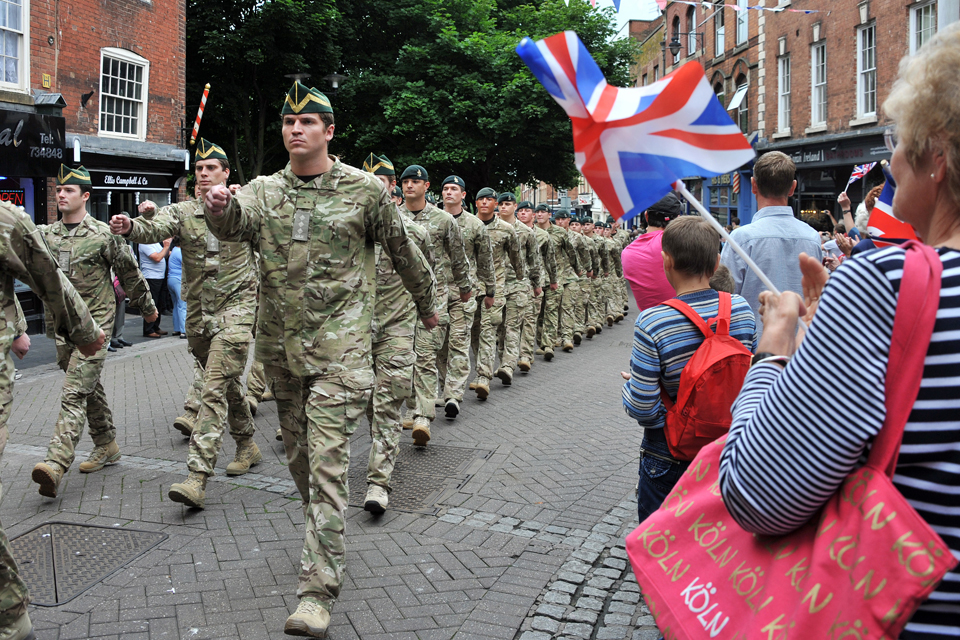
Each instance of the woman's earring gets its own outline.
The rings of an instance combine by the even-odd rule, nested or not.
[[[934,179],[935,179],[935,174],[933,173],[931,173],[931,178]]]

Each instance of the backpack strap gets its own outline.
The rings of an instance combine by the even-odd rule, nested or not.
[[[707,323],[702,318],[693,308],[686,303],[675,298],[667,300],[662,303],[682,313],[688,319],[703,333],[706,338],[712,337],[715,333],[709,327]]]
[[[705,321],[690,305],[676,298],[667,300],[661,304],[669,306],[680,312],[696,326],[708,338],[717,335],[729,335],[732,312],[732,298],[730,294],[725,292],[719,292],[718,316]],[[711,330],[709,325],[716,321],[716,330]]]

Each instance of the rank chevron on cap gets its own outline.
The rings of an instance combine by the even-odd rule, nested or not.
[[[227,160],[227,157],[224,151],[221,147],[202,138],[201,137],[197,144],[195,155],[195,160],[220,159]]]
[[[81,165],[73,170],[62,163],[57,178],[57,185],[76,185],[87,186],[92,184],[89,172]]]
[[[307,113],[334,113],[329,99],[315,88],[308,88],[297,80],[287,94],[282,110],[280,115],[297,115]]]
[[[385,156],[378,156],[371,152],[364,162],[362,167],[364,171],[377,175],[395,176],[395,168],[391,161]]]

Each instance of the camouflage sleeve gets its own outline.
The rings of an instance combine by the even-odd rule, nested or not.
[[[108,261],[130,300],[131,305],[139,309],[144,316],[152,315],[157,310],[148,285],[132,254],[127,248],[125,241],[120,237],[111,235],[110,240],[107,244]]]
[[[584,273],[589,272],[593,270],[592,258],[586,244],[578,236],[575,240],[580,259],[580,263]]]
[[[444,237],[445,249],[450,259],[452,275],[461,293],[471,293],[473,289],[470,278],[469,264],[466,256],[463,239],[459,224],[451,218],[447,218],[447,230]]]
[[[13,301],[15,321],[15,337],[18,337],[26,333],[28,326],[22,309],[18,299],[14,293],[13,297]]]
[[[484,224],[477,236],[474,248],[478,277],[484,287],[486,296],[491,298],[496,296],[496,281],[493,258],[492,242]]]
[[[382,187],[379,191],[379,199],[368,206],[368,232],[371,240],[380,243],[383,250],[390,258],[405,287],[413,298],[421,318],[430,317],[436,313],[437,303],[436,283],[433,275],[425,261],[425,257],[407,235],[403,221],[397,207],[389,198],[386,191]]]
[[[10,207],[2,206],[0,210],[0,272],[4,277],[13,276],[28,285],[42,300],[46,309],[53,317],[54,331],[76,345],[89,344],[97,339],[100,329],[77,292],[60,270],[43,237],[26,215]],[[11,282],[9,294],[13,295]]]
[[[541,265],[536,235],[531,231],[524,234],[525,238],[526,262],[527,262],[529,279],[532,287],[539,288],[542,286]]]
[[[131,220],[132,229],[126,238],[136,243],[155,243],[180,234],[182,220],[182,213],[179,206],[175,204],[163,208],[149,217],[142,216]]]
[[[507,250],[508,256],[515,273],[518,280],[521,280],[527,277],[527,273],[525,259],[523,255],[520,238],[515,228],[511,224],[510,228],[511,232],[508,236]]]
[[[228,206],[219,216],[213,216],[204,203],[204,213],[206,224],[211,231],[220,241],[233,242],[248,242],[258,247],[260,243],[260,226],[263,208],[263,191],[266,187],[261,180],[253,180],[242,188],[232,197]]]
[[[623,277],[622,259],[619,247],[619,245],[615,245],[612,250],[611,253],[613,260],[614,268],[618,277]]]
[[[547,284],[558,284],[558,266],[556,260],[556,255],[552,240],[548,239],[543,244],[541,248],[544,267],[545,267],[548,280]]]
[[[565,229],[562,243],[562,247],[567,255],[574,272],[579,275],[584,271],[580,262],[580,256],[570,234]]]

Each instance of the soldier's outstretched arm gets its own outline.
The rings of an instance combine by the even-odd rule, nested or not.
[[[157,309],[148,285],[131,252],[122,238],[118,236],[112,236],[107,244],[108,259],[130,300],[132,305],[139,309],[145,318],[155,316]]]
[[[153,202],[147,201],[141,202],[138,208],[141,216],[130,221],[130,230],[127,234],[119,233],[133,242],[140,243],[156,243],[180,234],[183,218],[182,203],[173,204],[158,210]],[[117,233],[114,229],[114,219],[120,219],[120,223],[125,216],[114,216],[111,220],[111,231]]]
[[[230,189],[221,185],[211,186],[204,199],[204,210],[206,223],[212,232],[219,240],[229,242],[250,242],[255,246],[259,246],[263,204],[263,193],[264,185],[261,180],[255,180],[240,189],[236,194],[232,194]]]
[[[468,300],[473,291],[470,278],[469,265],[459,224],[454,220],[449,220],[447,227],[447,232],[444,237],[445,247],[450,259],[454,279],[460,291],[461,296],[466,295]]]
[[[103,343],[103,333],[92,317],[87,307],[67,278],[62,274],[43,237],[26,214],[6,205],[0,204],[0,277],[13,276],[28,285],[43,300],[46,310],[53,315],[55,332],[74,344],[79,346]]]
[[[484,225],[478,236],[474,247],[478,278],[484,287],[486,297],[493,299],[496,293],[496,280],[493,255],[492,243],[489,235]]]

